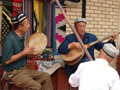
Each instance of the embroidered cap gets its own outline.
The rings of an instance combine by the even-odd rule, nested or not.
[[[108,44],[104,44],[103,49],[104,52],[109,56],[113,58],[117,57],[119,53],[119,50],[114,47],[111,43],[106,43]]]
[[[23,21],[23,20],[27,18],[25,14],[24,13],[20,13],[22,14],[19,14],[13,17],[11,20],[13,24],[18,24]]]
[[[86,23],[87,22],[85,18],[79,18],[79,17],[75,19],[74,24],[79,23],[77,22],[82,22]]]

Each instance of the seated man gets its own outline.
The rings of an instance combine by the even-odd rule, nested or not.
[[[34,52],[34,48],[29,48],[27,44],[24,48],[24,40],[23,35],[28,31],[30,26],[27,18],[25,14],[21,13],[23,14],[19,14],[12,18],[13,25],[13,29],[15,29],[9,33],[4,40],[2,51],[2,67],[5,72],[6,70],[6,73],[4,77],[7,80],[13,81],[13,83],[17,86],[22,88],[26,88],[34,90],[53,90],[52,86],[51,79],[48,73],[33,70],[29,70],[26,66],[27,59],[27,55],[31,54],[32,56]]]
[[[110,67],[108,63],[110,63],[114,58],[118,56],[119,52],[113,45],[109,43],[110,44],[104,44],[103,49],[101,49],[98,57],[95,61],[93,61],[81,63],[75,73],[70,76],[69,81],[70,85],[73,87],[78,87],[79,85],[79,90],[120,90],[120,81],[119,76],[116,70],[114,70],[111,66]]]
[[[97,37],[93,34],[86,32],[86,28],[87,22],[85,18],[76,18],[75,22],[74,23],[75,30],[76,30],[79,36],[83,42],[84,44],[88,44],[93,42],[96,41],[97,41]],[[80,50],[81,50],[81,46],[76,37],[74,34],[69,34],[71,35],[67,35],[63,43],[59,46],[58,51],[60,54],[67,54],[69,52],[70,48],[74,46],[75,47]],[[81,60],[77,63],[73,65],[69,65],[65,64],[65,70],[68,77],[73,73],[75,72],[77,68],[80,63],[89,61],[89,60],[86,54],[85,54]],[[98,51],[103,47],[104,43],[100,42],[94,45],[89,48],[88,47],[88,52],[89,52],[93,59],[95,59],[94,56],[94,49],[98,50]],[[115,33],[115,35],[114,33],[112,39],[107,42],[108,43],[113,43],[111,44],[115,45],[114,39],[116,38],[118,34]]]

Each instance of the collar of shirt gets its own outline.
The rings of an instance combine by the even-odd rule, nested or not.
[[[108,65],[108,62],[106,60],[99,58],[98,57],[95,61],[99,63],[101,63],[105,65]]]
[[[84,44],[86,38],[88,37],[86,31],[82,40]],[[78,43],[77,37],[76,40]]]
[[[23,40],[24,41],[25,40],[24,37],[20,38],[13,30],[13,33],[16,39],[19,40]]]

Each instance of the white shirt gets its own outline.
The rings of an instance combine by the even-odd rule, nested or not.
[[[110,66],[109,65],[107,61],[99,58],[94,61],[91,61],[83,63],[81,63],[75,73],[70,76],[69,81],[70,85],[73,87],[78,87],[79,85],[79,90],[120,90],[120,81],[119,76],[116,70],[114,69]]]

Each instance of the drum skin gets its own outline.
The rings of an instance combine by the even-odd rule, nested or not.
[[[31,48],[35,48],[35,52],[32,54],[36,54],[34,55],[42,53],[45,48],[46,48],[47,44],[47,38],[45,34],[36,32],[36,33],[33,34],[29,37],[28,42],[28,46]]]

